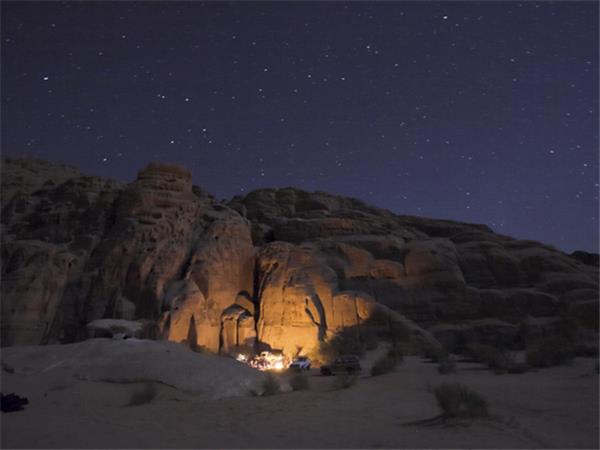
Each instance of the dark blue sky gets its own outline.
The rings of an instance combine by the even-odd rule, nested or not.
[[[2,2],[2,150],[4,155],[28,155],[78,166],[85,172],[129,181],[150,160],[177,162],[193,171],[195,183],[224,199],[260,187],[293,186],[357,197],[395,212],[487,224],[500,233],[547,242],[565,250],[598,248],[598,2],[497,2],[243,2],[42,2]]]

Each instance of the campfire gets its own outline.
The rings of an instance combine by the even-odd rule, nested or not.
[[[288,360],[282,353],[275,353],[264,351],[257,355],[251,356],[240,354],[236,357],[237,361],[244,363],[256,369],[263,371],[280,371],[285,369],[290,365]]]

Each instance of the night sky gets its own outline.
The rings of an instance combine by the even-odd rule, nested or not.
[[[496,232],[549,243],[565,250],[598,250],[598,2],[497,2],[231,2],[43,2],[2,2],[2,154],[36,157],[77,166],[85,172],[130,182],[141,167],[153,160],[179,163],[192,170],[194,182],[222,199],[263,187],[292,186],[356,197],[398,213],[489,224]]]

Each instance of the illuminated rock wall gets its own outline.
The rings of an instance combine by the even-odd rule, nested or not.
[[[72,342],[87,337],[86,324],[99,319],[122,319],[155,325],[158,337],[226,354],[261,347],[282,350],[289,355],[308,351],[340,330],[351,329],[359,333],[402,326],[426,340],[425,328],[447,335],[453,330],[484,329],[489,336],[532,323],[553,323],[566,316],[581,328],[576,335],[597,337],[598,297],[598,256],[579,252],[569,255],[537,242],[517,240],[493,233],[487,226],[396,215],[353,199],[292,189],[261,189],[223,204],[193,184],[190,172],[178,166],[152,163],[140,171],[136,180],[127,185],[82,174],[75,169],[33,160],[2,159],[2,284],[2,345]]]

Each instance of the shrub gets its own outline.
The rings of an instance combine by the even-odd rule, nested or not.
[[[466,356],[474,361],[482,363],[488,365],[489,362],[493,361],[498,350],[494,347],[487,345],[476,343],[468,345],[465,352]]]
[[[457,369],[456,365],[456,361],[454,357],[450,356],[446,359],[441,361],[440,362],[438,366],[438,373],[443,374],[456,373]]]
[[[509,372],[512,368],[516,366],[515,356],[511,353],[503,349],[497,349],[491,356],[491,360],[487,363],[489,368],[493,370],[497,374],[503,374]]]
[[[488,413],[488,408],[487,401],[476,392],[464,386],[457,383],[443,383],[435,388],[434,393],[439,406],[442,410],[445,417],[485,417]]]
[[[565,364],[571,361],[575,355],[573,347],[567,342],[559,338],[552,338],[544,341],[536,348],[527,352],[526,356],[527,362],[531,367],[542,368]]]
[[[346,372],[341,372],[335,376],[332,385],[333,389],[337,390],[342,389],[348,389],[356,383],[358,376],[354,374],[349,374]]]
[[[294,391],[305,390],[309,388],[309,380],[307,375],[303,373],[299,372],[293,374],[290,379],[290,385]]]
[[[149,403],[156,397],[157,393],[156,386],[152,383],[148,382],[140,386],[135,387],[131,393],[130,397],[129,402],[126,406],[137,406]]]
[[[320,342],[318,352],[319,356],[318,360],[325,361],[331,361],[341,355],[348,354],[352,354],[360,356],[364,354],[365,350],[364,344],[358,337],[356,330],[351,329],[347,329],[336,333],[330,340]]]
[[[574,355],[580,357],[599,357],[599,349],[597,344],[581,343],[577,343],[574,348]]]
[[[527,363],[516,363],[514,364],[508,368],[508,373],[511,374],[521,374],[526,372],[530,369]]]
[[[268,372],[267,373],[262,383],[263,392],[262,396],[267,396],[276,394],[280,392],[280,386],[278,381],[276,377],[272,373]]]
[[[449,355],[447,351],[442,347],[432,345],[428,345],[424,350],[424,357],[434,362],[439,362],[447,359]]]
[[[388,352],[388,356],[395,358],[395,359],[398,365],[399,364],[403,363],[404,359],[404,348],[400,346],[393,346]]]
[[[398,363],[402,361],[402,354],[396,349],[390,349],[384,356],[377,360],[371,368],[370,372],[372,376],[376,376],[391,372],[396,367]]]
[[[2,370],[10,374],[13,374],[15,371],[13,367],[11,366],[10,366],[4,362],[2,362],[1,367],[2,365]]]
[[[505,349],[481,344],[474,344],[469,346],[467,352],[472,359],[486,365],[497,374],[512,373],[524,373],[527,369],[527,364],[516,363],[515,355]]]

